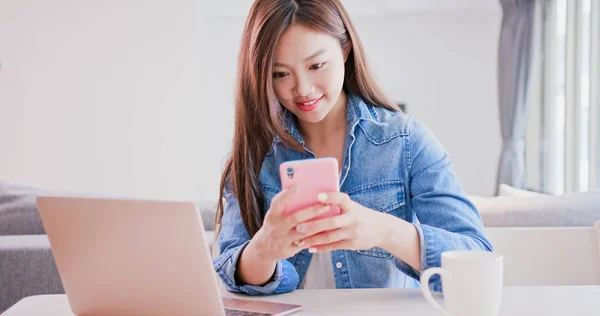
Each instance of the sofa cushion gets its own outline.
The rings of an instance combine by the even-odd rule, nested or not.
[[[64,293],[63,287],[50,246],[47,235],[20,235],[18,236],[0,236],[0,314],[23,298],[31,295],[50,294],[60,294]],[[208,242],[209,249],[213,247],[211,242],[214,238],[214,233],[209,230],[206,234],[206,238]]]
[[[7,235],[25,235],[44,234],[43,224],[39,215],[36,203],[36,196],[41,190],[37,188],[23,185],[10,184],[6,182],[0,181],[0,236]]]
[[[533,191],[530,190],[520,189],[510,186],[506,184],[500,184],[499,189],[499,196],[503,196],[524,197],[534,197],[543,195],[547,195],[546,194]]]
[[[216,211],[216,202],[206,201],[203,200],[195,202],[200,213],[204,226],[205,230],[209,231],[214,230],[214,223]]]

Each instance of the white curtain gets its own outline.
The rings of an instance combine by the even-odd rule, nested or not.
[[[535,0],[500,0],[503,11],[503,16],[499,44],[498,75],[498,89],[499,109],[503,144],[499,164],[496,191],[501,183],[520,188],[524,188],[525,168],[525,140],[528,115],[527,92],[530,75],[531,61],[533,45],[532,40],[535,15]]]

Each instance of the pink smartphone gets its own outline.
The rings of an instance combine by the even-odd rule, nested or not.
[[[319,193],[328,192],[339,192],[339,175],[337,158],[319,158],[289,161],[285,162],[280,165],[280,176],[283,189],[288,189],[295,185],[298,185],[298,191],[286,204],[284,215],[288,215],[300,210],[307,208],[320,203],[317,197]],[[331,216],[339,215],[341,211],[338,205],[332,205],[331,210],[310,220],[315,220]]]

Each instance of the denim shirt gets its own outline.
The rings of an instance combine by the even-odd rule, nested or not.
[[[420,272],[428,268],[441,266],[441,252],[453,250],[477,250],[492,251],[492,246],[483,233],[483,225],[478,211],[468,199],[452,168],[452,163],[447,153],[429,129],[409,115],[369,105],[356,95],[348,94],[346,111],[347,121],[347,130],[340,181],[340,191],[347,193],[352,200],[373,210],[390,214],[413,224],[417,229],[420,241],[421,270],[416,270],[384,249],[376,248],[355,251],[347,250],[332,251],[331,256],[337,288],[390,288],[419,287]],[[307,271],[312,255],[305,248],[294,256],[277,262],[274,274],[270,282],[262,286],[238,284],[235,277],[237,262],[250,237],[243,223],[238,203],[228,184],[224,192],[226,203],[218,243],[221,255],[213,260],[214,268],[229,291],[260,295],[284,293],[299,288]],[[281,189],[278,166],[285,161],[316,157],[312,152],[302,153],[287,148],[277,136],[264,160],[259,175],[265,199],[263,213],[268,210],[272,199]],[[307,149],[294,122],[293,114],[286,110],[284,122],[289,133]],[[440,277],[435,275],[429,287],[436,291],[442,291]]]

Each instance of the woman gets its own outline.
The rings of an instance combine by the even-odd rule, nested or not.
[[[347,13],[338,0],[255,0],[244,29],[239,58],[234,138],[232,152],[222,176],[221,195],[226,201],[219,204],[217,215],[218,242],[221,255],[212,263],[228,290],[256,295],[288,292],[298,288],[418,287],[419,271],[440,265],[441,252],[451,250],[492,250],[491,245],[484,235],[479,213],[469,201],[453,171],[447,153],[428,129],[413,118],[404,114],[384,96],[370,74],[361,44]],[[334,156],[340,165],[340,193],[324,192],[319,195],[320,204],[289,216],[283,216],[286,201],[300,188],[281,191],[278,169],[283,161]],[[307,220],[327,211],[330,204],[340,204],[342,215],[315,221]],[[432,279],[432,289],[441,291],[440,277]]]

